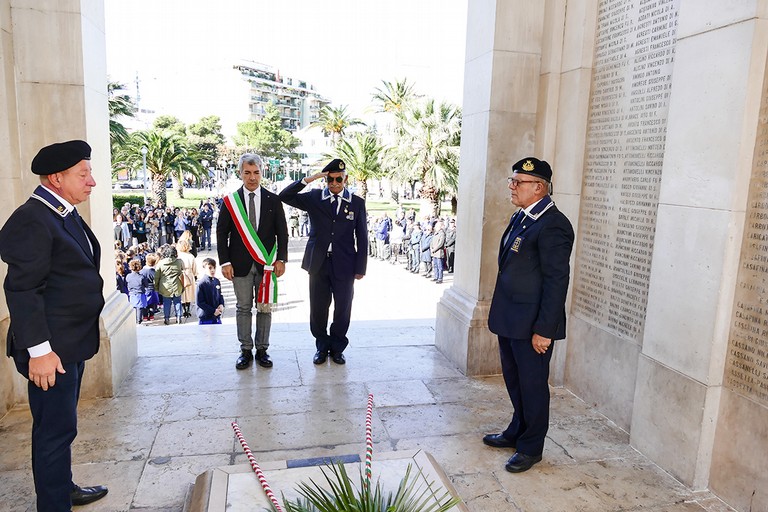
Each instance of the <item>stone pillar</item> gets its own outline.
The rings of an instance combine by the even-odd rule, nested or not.
[[[725,5],[721,2],[681,0],[667,133],[644,338],[638,364],[630,443],[682,481],[696,488],[711,488],[739,510],[768,510],[768,385],[768,378],[766,348],[768,314],[765,301],[768,276],[765,238],[768,232],[758,214],[768,211],[766,162],[768,91],[765,87],[768,31],[765,8],[748,2]]]
[[[467,375],[482,375],[500,373],[497,339],[487,329],[487,316],[496,276],[499,240],[515,208],[510,202],[506,179],[512,164],[521,157],[534,153],[541,66],[542,42],[545,2],[470,1],[468,7],[467,37],[457,229],[456,271],[453,286],[446,291],[437,306],[435,345]]]
[[[111,201],[111,174],[106,81],[106,66],[103,0],[78,0],[71,2],[32,2],[17,0],[0,0],[0,97],[3,101],[0,122],[0,150],[4,156],[0,163],[0,198],[6,206],[0,213],[0,221],[4,222],[17,205],[24,203],[40,181],[29,170],[32,158],[41,147],[52,142],[74,139],[86,139],[93,148],[92,165],[97,185],[89,201],[77,207],[95,232],[102,246],[101,274],[104,279],[108,305],[103,316],[101,352],[89,362],[82,391],[82,397],[112,395],[118,382],[126,375],[136,356],[135,325],[117,319],[132,316],[132,309],[110,298],[115,294],[112,250]],[[0,380],[0,412],[26,396],[23,378],[16,376]],[[9,320],[4,296],[0,300],[0,320],[4,337]],[[14,375],[15,371],[6,372],[7,359],[3,358],[2,375]],[[0,264],[0,273],[5,274],[5,266]],[[77,292],[73,290],[73,301],[77,299]]]

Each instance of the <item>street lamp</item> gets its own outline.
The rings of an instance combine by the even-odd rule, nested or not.
[[[146,146],[143,146],[141,149],[143,166],[143,180],[144,202],[144,206],[147,207],[147,176],[146,157],[148,150]]]

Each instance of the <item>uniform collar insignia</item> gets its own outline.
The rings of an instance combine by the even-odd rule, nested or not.
[[[49,191],[45,186],[39,185],[32,194],[31,197],[43,203],[62,218],[66,217],[70,212],[51,191]]]
[[[341,199],[347,202],[351,202],[351,194],[348,189],[344,188],[339,195],[340,199]],[[321,199],[324,200],[330,199],[333,195],[328,188],[322,189]]]
[[[538,220],[548,209],[554,206],[554,203],[549,195],[547,195],[537,203],[527,215],[531,219],[534,221]]]

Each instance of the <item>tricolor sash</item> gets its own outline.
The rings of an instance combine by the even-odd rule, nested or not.
[[[256,231],[248,219],[247,212],[239,195],[236,191],[224,197],[223,201],[229,212],[245,246],[254,260],[263,265],[264,269],[256,300],[259,303],[277,303],[278,289],[277,276],[273,273],[277,250],[277,243],[273,247],[271,254],[267,252]]]

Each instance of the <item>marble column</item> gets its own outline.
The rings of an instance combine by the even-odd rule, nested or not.
[[[545,2],[489,1],[469,0],[467,37],[457,229],[456,265],[454,283],[444,294],[437,307],[435,345],[467,375],[482,375],[500,373],[497,339],[487,329],[487,316],[496,276],[499,239],[515,208],[510,202],[506,179],[512,164],[519,159],[534,152],[541,68],[542,40]]]
[[[89,364],[84,381],[82,397],[112,395],[118,383],[125,377],[136,356],[135,326],[124,319],[132,317],[132,311],[124,301],[115,301],[111,222],[111,173],[106,82],[106,60],[103,0],[36,1],[28,0],[0,0],[0,86],[3,110],[0,126],[0,149],[4,155],[0,170],[0,198],[6,206],[1,213],[3,222],[18,204],[22,204],[40,181],[29,170],[30,162],[40,147],[54,142],[72,139],[86,139],[93,148],[92,165],[97,186],[89,201],[77,207],[94,231],[102,244],[101,273],[104,279],[107,305],[102,316],[101,351]],[[23,380],[13,372],[1,372],[15,377],[0,380],[0,410],[6,409],[17,401],[26,399]],[[8,322],[8,312],[3,297],[0,301],[0,319],[4,335]],[[0,265],[0,272],[5,273],[5,265]]]

